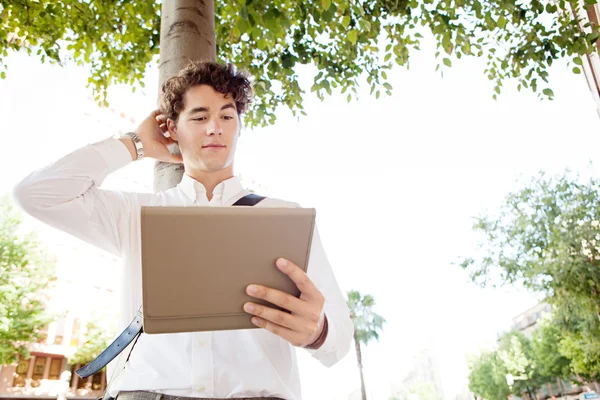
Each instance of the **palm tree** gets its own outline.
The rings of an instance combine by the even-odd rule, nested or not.
[[[347,293],[348,299],[348,305],[354,325],[354,337],[357,360],[360,374],[362,399],[366,400],[366,393],[363,372],[361,349],[361,343],[366,346],[372,339],[379,340],[379,333],[382,329],[385,319],[381,316],[373,312],[372,308],[375,304],[375,298],[371,295],[361,295],[359,291],[352,290]]]

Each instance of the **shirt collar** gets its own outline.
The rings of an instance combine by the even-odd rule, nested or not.
[[[224,204],[228,202],[238,194],[244,190],[240,180],[238,177],[234,176],[218,184],[215,188],[213,194],[213,201],[220,201],[220,203]],[[206,189],[203,184],[195,180],[195,179],[184,173],[181,181],[178,186],[179,190],[185,194],[189,198],[193,201],[198,200],[202,198],[206,198]]]

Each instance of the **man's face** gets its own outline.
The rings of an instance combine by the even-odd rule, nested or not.
[[[188,89],[184,96],[184,108],[181,112],[177,122],[168,119],[167,123],[171,137],[179,143],[186,171],[197,170],[208,172],[213,172],[229,168],[233,169],[233,162],[237,141],[240,131],[240,122],[234,100],[228,95],[224,95],[216,91],[210,85],[199,85]]]

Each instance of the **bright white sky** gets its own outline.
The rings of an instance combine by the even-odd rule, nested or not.
[[[396,69],[392,74],[393,97],[369,98],[366,86],[359,102],[346,103],[344,95],[335,95],[322,102],[308,94],[305,103],[308,116],[297,120],[282,110],[275,126],[244,132],[238,151],[237,171],[247,180],[254,180],[279,197],[317,208],[320,232],[343,291],[353,289],[376,296],[376,311],[388,319],[380,342],[370,344],[363,352],[367,387],[372,399],[387,399],[409,371],[413,356],[424,348],[433,348],[439,359],[446,400],[453,400],[466,382],[465,354],[494,342],[497,333],[509,328],[512,318],[536,303],[532,296],[514,289],[482,290],[469,283],[466,273],[451,263],[463,255],[471,255],[476,239],[472,232],[472,218],[485,210],[494,211],[508,192],[517,188],[516,177],[533,175],[540,169],[557,173],[568,167],[585,175],[599,173],[589,165],[600,147],[600,120],[583,76],[573,75],[564,63],[557,63],[551,74],[551,85],[556,95],[555,102],[540,101],[530,92],[517,93],[509,83],[497,102],[492,99],[492,86],[483,75],[483,60],[456,61],[443,79],[435,72],[434,49],[425,45],[423,52],[413,54],[411,70]],[[86,70],[72,66],[50,67],[24,55],[10,55],[8,79],[0,82],[0,117],[5,132],[0,154],[0,193],[9,191],[25,174],[64,155],[77,147],[112,135],[82,117],[84,109],[93,109],[86,101]],[[307,357],[300,357],[305,399],[344,399],[360,385],[354,352],[330,370]],[[140,119],[154,107],[158,72],[153,68],[147,75],[146,97],[118,88],[112,91],[112,105]],[[136,173],[141,186],[150,184],[152,162],[147,160],[127,168]],[[314,71],[307,67],[299,72],[307,89]],[[68,241],[64,236],[55,234],[54,242]],[[48,238],[50,248],[56,244]]]

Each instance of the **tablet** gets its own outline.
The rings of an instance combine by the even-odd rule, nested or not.
[[[246,287],[250,284],[263,285],[284,291],[297,297],[301,294],[295,284],[275,266],[276,259],[282,257],[292,261],[306,272],[308,265],[316,212],[313,208],[211,207],[141,207],[141,236],[143,327],[147,334],[245,329],[258,328],[251,323],[251,315],[243,311],[243,304],[248,301],[274,306],[246,294]]]

